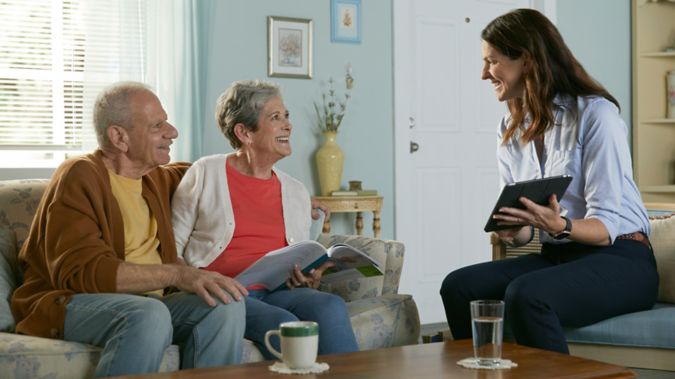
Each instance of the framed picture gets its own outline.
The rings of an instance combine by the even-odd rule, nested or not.
[[[311,20],[305,19],[292,18],[272,16],[268,16],[268,76],[275,77],[282,77],[311,79],[312,75],[312,30],[313,24]]]
[[[361,43],[362,34],[361,27],[361,0],[331,0],[331,42]]]

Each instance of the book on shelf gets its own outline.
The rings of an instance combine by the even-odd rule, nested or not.
[[[361,190],[357,191],[357,195],[360,196],[374,196],[378,195],[378,194],[377,190],[372,189],[374,190],[364,189],[366,190]]]
[[[331,196],[374,196],[378,195],[377,190],[359,190],[355,191],[345,190],[337,190],[339,191],[335,191],[331,192]]]
[[[358,195],[357,191],[339,190],[337,191],[333,191],[331,192],[331,196],[356,196]]]
[[[315,241],[307,240],[269,252],[234,278],[245,286],[260,285],[267,289],[272,291],[284,288],[286,281],[290,276],[295,264],[302,268],[303,273],[308,275],[311,270],[316,268],[328,260],[332,261],[334,266],[325,270],[321,280],[325,283],[330,283],[364,277],[382,276],[383,272],[378,263],[367,255],[354,247],[344,244],[336,244],[327,248]]]

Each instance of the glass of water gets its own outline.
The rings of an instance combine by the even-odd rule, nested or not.
[[[489,367],[494,367],[499,365],[501,360],[503,332],[504,302],[500,300],[476,300],[470,302],[474,356],[480,366]]]

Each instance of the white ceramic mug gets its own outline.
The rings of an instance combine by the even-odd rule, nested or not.
[[[267,331],[264,338],[265,345],[269,351],[280,359],[291,369],[299,369],[312,367],[316,361],[318,348],[319,328],[318,323],[311,321],[294,321],[280,324],[279,329]],[[281,353],[271,346],[269,339],[273,335],[279,336],[281,343]]]

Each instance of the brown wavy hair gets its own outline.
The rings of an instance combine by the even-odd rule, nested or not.
[[[536,137],[544,134],[545,130],[554,125],[554,117],[552,107],[552,101],[557,94],[567,94],[575,97],[594,95],[601,96],[612,102],[620,109],[618,101],[601,85],[591,77],[573,55],[561,36],[557,28],[540,12],[530,9],[516,9],[491,21],[481,32],[481,38],[501,53],[512,59],[523,58],[529,67],[524,71],[525,97],[506,100],[512,118],[501,143],[505,143],[512,138],[525,118],[526,110],[529,110],[532,120],[531,124],[521,137],[523,143],[529,142]]]

